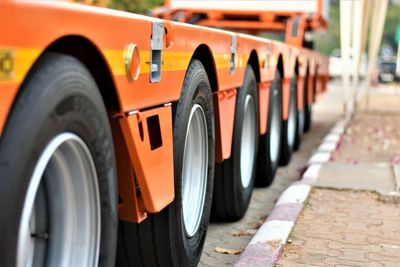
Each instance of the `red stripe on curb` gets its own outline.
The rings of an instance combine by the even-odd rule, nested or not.
[[[286,221],[290,221],[295,222],[297,217],[301,211],[303,207],[303,204],[299,203],[284,203],[280,204],[277,204],[272,211],[266,220],[267,221],[277,220]]]
[[[234,267],[246,267],[250,266],[255,267],[265,267],[274,266],[274,264],[278,258],[282,245],[280,244],[256,243],[258,244],[253,244],[246,247],[246,250],[242,254],[239,259],[234,265]]]

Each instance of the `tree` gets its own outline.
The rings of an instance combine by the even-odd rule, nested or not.
[[[153,9],[155,7],[160,6],[163,4],[163,0],[110,0],[108,6],[111,8],[130,12],[142,14],[147,14],[149,10]]]

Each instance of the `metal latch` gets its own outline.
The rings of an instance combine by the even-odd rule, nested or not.
[[[159,82],[161,79],[162,54],[162,50],[164,41],[164,26],[162,21],[154,21],[152,24],[151,46],[150,63],[150,80],[152,83]]]
[[[237,37],[236,35],[232,35],[231,46],[230,51],[231,55],[230,60],[230,74],[233,74],[235,72],[236,62],[237,44]]]
[[[271,63],[272,49],[272,45],[270,42],[268,45],[267,43],[266,58],[264,63],[264,67],[266,70],[270,68]]]

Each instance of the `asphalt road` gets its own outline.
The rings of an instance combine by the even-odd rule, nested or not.
[[[241,254],[228,255],[216,252],[216,247],[225,249],[240,250],[244,249],[254,234],[257,228],[269,214],[280,195],[291,183],[299,179],[305,167],[310,156],[320,143],[323,137],[328,133],[330,129],[340,116],[342,108],[341,98],[343,94],[342,90],[338,82],[333,82],[329,84],[327,92],[319,97],[318,101],[313,108],[313,125],[311,131],[303,136],[303,140],[300,149],[293,155],[291,163],[287,166],[278,170],[274,183],[269,188],[255,188],[249,209],[243,219],[234,223],[210,223],[203,253],[199,266],[204,267],[208,266],[212,267],[221,266],[232,266]]]

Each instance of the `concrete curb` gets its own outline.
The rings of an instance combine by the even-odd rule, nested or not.
[[[337,122],[311,157],[308,162],[308,166],[300,181],[294,183],[285,190],[281,195],[272,211],[266,220],[257,232],[241,255],[239,259],[234,265],[236,267],[259,267],[274,266],[279,257],[284,246],[294,226],[296,221],[304,206],[304,203],[307,199],[313,183],[318,179],[319,172],[323,164],[329,161],[332,153],[336,150],[340,142],[341,138],[350,119],[346,118]]]

